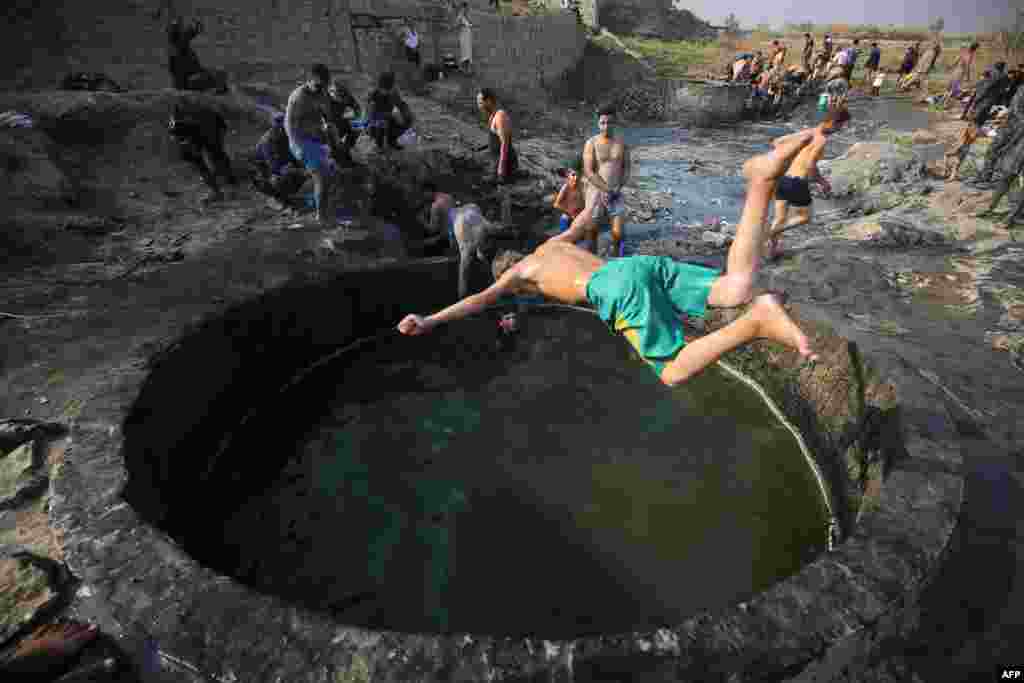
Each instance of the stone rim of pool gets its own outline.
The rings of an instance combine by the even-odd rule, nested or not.
[[[823,361],[809,368],[775,345],[759,344],[729,355],[726,361],[758,382],[804,436],[834,491],[844,492],[847,467],[859,461],[866,483],[865,496],[844,520],[844,500],[835,503],[846,538],[830,552],[746,603],[697,614],[673,628],[554,642],[530,639],[379,632],[346,626],[327,616],[258,593],[196,563],[160,527],[173,494],[190,503],[190,521],[202,522],[204,503],[192,494],[220,434],[243,417],[242,405],[276,393],[293,373],[331,351],[394,324],[406,311],[432,309],[453,296],[456,264],[446,258],[365,269],[283,286],[184,329],[180,341],[151,360],[151,367],[110,374],[86,421],[75,424],[68,459],[54,478],[50,512],[66,561],[82,582],[75,608],[111,633],[148,634],[155,640],[165,666],[182,661],[223,680],[523,680],[546,671],[555,681],[641,671],[666,678],[791,678],[802,673],[823,681],[858,662],[885,633],[897,632],[942,561],[962,500],[963,478],[955,428],[938,387],[885,358],[864,355],[802,306],[795,311],[823,350]]]

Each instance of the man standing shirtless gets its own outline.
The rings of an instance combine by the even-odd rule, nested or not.
[[[788,169],[787,174],[780,179],[776,188],[775,215],[768,237],[765,253],[765,258],[774,259],[780,254],[779,243],[780,235],[787,230],[809,223],[812,218],[812,197],[810,193],[809,181],[816,181],[827,195],[831,190],[830,184],[820,173],[817,165],[822,156],[829,137],[840,130],[851,119],[847,108],[829,109],[820,125],[812,129],[814,136],[810,143],[800,151]],[[789,219],[789,206],[796,207],[795,215]]]
[[[496,178],[500,184],[505,182],[512,178],[518,171],[518,156],[512,142],[513,132],[511,118],[506,110],[499,108],[495,91],[489,88],[481,88],[477,95],[477,104],[480,111],[488,117],[488,148],[496,163],[495,170]]]
[[[811,129],[776,140],[774,150],[746,161],[742,172],[749,182],[745,204],[735,240],[728,253],[726,273],[702,266],[677,262],[668,257],[636,256],[606,261],[568,242],[549,240],[528,257],[511,251],[499,254],[492,266],[496,280],[492,286],[429,316],[407,315],[396,328],[405,335],[426,334],[439,324],[479,313],[507,294],[538,294],[564,304],[593,304],[601,318],[617,332],[621,332],[666,386],[682,383],[716,361],[724,353],[759,337],[791,346],[810,361],[817,358],[807,337],[787,314],[778,295],[768,293],[753,298],[769,204],[777,182],[799,151],[810,143],[817,133]],[[680,316],[704,317],[707,306],[734,307],[753,301],[748,311],[726,326],[690,342],[685,341]]]
[[[811,34],[809,33],[805,33],[805,42],[802,54],[802,63],[805,71],[810,75],[813,71],[813,61],[815,42]]]
[[[615,136],[615,121],[616,109],[612,106],[605,106],[599,112],[598,124],[601,132],[586,142],[583,154],[583,172],[586,183],[585,208],[575,219],[568,230],[552,238],[553,241],[566,241],[574,244],[583,239],[591,240],[591,253],[597,254],[598,234],[598,221],[606,217],[610,220],[612,232],[612,255],[621,256],[626,212],[621,189],[630,180],[631,164],[629,151],[622,137]]]
[[[330,103],[328,93],[329,71],[324,64],[314,64],[310,69],[308,81],[294,90],[288,100],[285,119],[285,128],[292,153],[314,178],[314,197],[317,213],[317,219],[323,227],[333,227],[335,222],[329,206],[330,190],[328,186],[331,173],[331,168],[326,150],[325,122],[330,118]]]

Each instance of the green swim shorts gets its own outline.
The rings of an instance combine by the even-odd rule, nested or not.
[[[598,315],[616,332],[621,332],[643,360],[649,364],[659,376],[666,363],[672,360],[686,343],[680,316],[704,318],[710,287],[722,271],[701,265],[678,262],[669,257],[647,256],[633,256],[610,260],[590,277],[586,290],[587,299],[596,307]]]

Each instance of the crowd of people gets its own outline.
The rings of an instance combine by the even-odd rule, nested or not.
[[[733,250],[728,273],[680,272],[674,265],[649,263],[624,257],[626,210],[623,188],[631,181],[631,150],[618,130],[617,111],[612,105],[598,110],[598,133],[584,142],[577,162],[558,170],[564,182],[551,203],[561,213],[559,229],[534,255],[505,260],[508,276],[495,260],[495,284],[485,292],[470,294],[469,274],[474,260],[486,260],[484,245],[508,221],[489,221],[477,203],[459,205],[433,181],[423,186],[424,226],[430,240],[445,242],[460,255],[459,303],[429,318],[408,317],[399,328],[406,333],[422,333],[437,323],[472,312],[509,294],[532,292],[575,304],[584,299],[597,306],[612,327],[630,337],[643,359],[662,359],[652,364],[666,383],[681,381],[704,365],[672,360],[689,354],[664,353],[663,340],[677,341],[677,333],[646,329],[651,322],[626,310],[628,301],[666,299],[679,310],[700,314],[707,303],[735,300],[741,275],[749,281],[760,260],[778,257],[782,233],[812,221],[812,182],[828,194],[830,185],[817,168],[829,137],[849,120],[847,100],[863,48],[857,38],[841,48],[827,34],[818,49],[812,35],[806,33],[798,64],[786,65],[787,46],[776,39],[767,55],[760,51],[739,55],[728,66],[728,80],[751,83],[753,99],[779,100],[792,88],[821,87],[818,109],[824,120],[817,128],[776,142],[777,151],[748,165],[749,195]],[[413,127],[414,115],[396,88],[394,73],[382,73],[363,107],[340,79],[332,80],[326,66],[317,63],[290,96],[285,113],[276,115],[254,154],[257,188],[283,202],[312,176],[317,220],[326,227],[337,224],[331,204],[331,184],[339,168],[353,165],[352,148],[364,130],[380,150],[401,149],[402,136]],[[1007,192],[1024,159],[1024,90],[1019,87],[1024,70],[1007,71],[1004,63],[995,64],[967,97],[963,83],[970,83],[977,44],[962,49],[955,60],[956,76],[946,99],[964,98],[964,118],[970,118],[959,146],[947,159],[948,166],[958,166],[978,131],[999,107],[1007,107],[1009,119],[990,149],[977,182],[997,182],[993,209]],[[181,141],[184,154],[218,196],[220,176],[237,184],[223,150],[224,122],[215,112],[193,119],[176,110],[171,131]],[[516,177],[519,163],[511,114],[498,105],[496,92],[483,87],[477,94],[477,104],[485,119],[494,178],[500,185]],[[923,48],[920,43],[909,46],[901,62],[896,88],[924,87],[942,52],[939,40]],[[872,41],[863,62],[865,90],[877,94],[886,75],[879,45]],[[598,256],[598,235],[602,224],[610,225],[609,262]],[[418,45],[407,26],[403,33],[410,60]],[[735,333],[729,343],[741,343],[752,336]],[[630,293],[599,291],[604,287],[629,289]],[[774,199],[774,219],[768,220],[768,204]],[[578,285],[594,279],[603,285]],[[365,110],[365,127],[357,123]],[[730,295],[710,294],[724,288]],[[677,294],[690,303],[672,300]],[[1019,207],[1009,221],[1020,217]]]
[[[1024,170],[1024,96],[1018,97],[1024,78],[1024,63],[1011,70],[1005,62],[997,62],[975,83],[975,68],[980,44],[974,40],[959,49],[949,67],[951,73],[950,84],[940,96],[926,98],[930,102],[944,108],[962,104],[961,118],[966,123],[957,140],[947,150],[944,166],[945,178],[960,179],[960,166],[986,125],[999,127],[996,138],[986,154],[984,164],[972,184],[978,187],[995,187],[992,213]],[[818,49],[814,37],[807,32],[800,55],[800,63],[786,65],[787,46],[776,39],[767,54],[760,50],[736,55],[725,67],[725,80],[751,84],[750,107],[756,112],[779,110],[784,99],[791,95],[802,95],[812,88],[820,90],[818,105],[820,111],[842,106],[851,90],[862,49],[859,38],[840,48],[827,33]],[[896,92],[929,91],[929,78],[939,64],[943,53],[942,40],[937,37],[924,45],[921,40],[906,47],[895,70],[882,67],[882,52],[878,42],[872,42],[863,63],[862,89],[871,96],[879,96],[887,79],[893,78]],[[1024,217],[1024,201],[1008,218],[1007,229]]]

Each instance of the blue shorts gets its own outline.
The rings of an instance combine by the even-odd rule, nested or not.
[[[289,140],[289,147],[295,158],[302,162],[305,168],[311,171],[329,170],[328,158],[328,153],[325,146],[322,141],[317,138],[301,138],[298,140]]]

